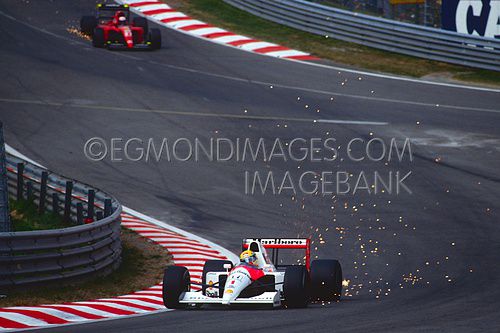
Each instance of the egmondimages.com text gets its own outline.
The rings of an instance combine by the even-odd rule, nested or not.
[[[198,162],[202,161],[215,162],[226,162],[253,163],[262,162],[269,166],[277,162],[292,166],[294,170],[264,171],[244,169],[244,190],[247,195],[262,194],[321,194],[325,195],[366,193],[371,194],[391,194],[412,193],[407,183],[413,171],[390,170],[386,171],[374,170],[373,163],[379,163],[382,167],[392,163],[407,164],[413,161],[411,142],[409,138],[397,139],[369,138],[353,138],[343,145],[339,145],[336,138],[296,138],[284,140],[279,138],[272,139],[258,138],[179,138],[175,139],[139,138],[107,138],[93,137],[86,141],[83,149],[86,157],[93,161],[108,160],[112,162],[130,161],[135,162]],[[348,162],[356,164],[371,163],[370,171],[359,170],[355,173],[342,169],[342,165]],[[329,166],[328,170],[300,170],[300,165],[306,162],[310,165]]]

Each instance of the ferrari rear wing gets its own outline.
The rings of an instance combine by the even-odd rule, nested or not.
[[[130,9],[128,4],[116,4],[99,3],[97,6],[98,14],[98,18],[103,19],[111,19],[117,11],[121,11],[127,16],[127,20],[129,20],[130,16]]]
[[[306,266],[309,271],[310,267],[310,238],[247,238],[243,239],[242,246],[242,250],[247,250],[252,242],[259,242],[266,249],[272,249],[272,261],[276,267],[281,266],[287,266],[285,265],[278,265],[278,249],[304,249],[305,251]]]

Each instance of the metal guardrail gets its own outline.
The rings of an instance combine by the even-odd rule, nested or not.
[[[17,286],[31,284],[44,284],[48,282],[71,281],[98,275],[102,277],[118,267],[121,260],[120,219],[121,205],[115,198],[99,190],[73,180],[58,175],[7,154],[7,173],[10,196],[32,200],[38,205],[46,210],[60,212],[67,209],[69,221],[75,225],[67,228],[38,231],[12,232],[0,232],[0,290],[8,290]],[[72,184],[71,191],[67,191],[67,183]]]
[[[488,38],[463,34],[427,27],[404,23],[377,17],[356,13],[318,4],[303,0],[224,0],[225,2],[238,8],[265,19],[294,28],[316,34],[372,47],[392,52],[461,65],[491,70],[500,71],[500,39]]]

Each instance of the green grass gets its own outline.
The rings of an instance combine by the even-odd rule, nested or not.
[[[375,71],[415,77],[422,77],[428,75],[441,76],[455,80],[464,81],[500,86],[500,72],[481,70],[417,58],[379,50],[308,33],[281,25],[262,19],[231,6],[220,0],[189,0],[174,2],[167,0],[166,2],[193,17],[237,33],[272,42],[310,53],[321,58],[328,59],[343,65]]]
[[[62,228],[71,226],[72,224],[64,223],[63,218],[58,215],[48,212],[42,214],[38,214],[38,207],[30,201],[26,200],[17,201],[13,200],[8,201],[11,214],[11,220],[13,231],[25,231],[42,230]]]
[[[455,75],[456,79],[468,82],[472,82],[483,83],[494,85],[500,85],[500,73],[492,71],[484,70],[474,70],[474,71],[459,73]]]

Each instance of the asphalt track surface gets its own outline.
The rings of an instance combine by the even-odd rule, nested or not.
[[[92,10],[93,1],[0,1],[0,63],[2,74],[0,85],[0,118],[4,124],[8,144],[57,172],[85,181],[114,194],[123,204],[238,251],[241,237],[255,236],[282,237],[311,236],[315,242],[314,256],[341,260],[345,278],[350,280],[349,293],[339,304],[314,305],[302,310],[222,310],[214,308],[197,311],[175,311],[149,316],[46,329],[51,332],[192,332],[237,331],[330,332],[496,331],[500,325],[499,308],[500,198],[500,93],[432,85],[359,75],[275,59],[230,49],[163,29],[164,48],[157,52],[113,52],[92,48],[90,43],[66,30],[77,25],[79,16]],[[83,152],[84,143],[91,137],[153,138],[248,138],[259,140],[336,137],[343,159],[332,162],[298,162],[277,160],[269,162],[194,162],[134,162],[88,161]],[[413,172],[405,182],[412,192],[395,193],[316,196],[286,193],[279,195],[244,194],[244,170],[283,173],[288,170],[297,178],[304,170],[361,172]],[[345,153],[347,141],[357,138],[412,139],[413,161],[406,158],[401,162],[352,162]],[[387,125],[320,123],[313,119],[382,122]],[[353,153],[362,154],[361,146],[355,146]]]

